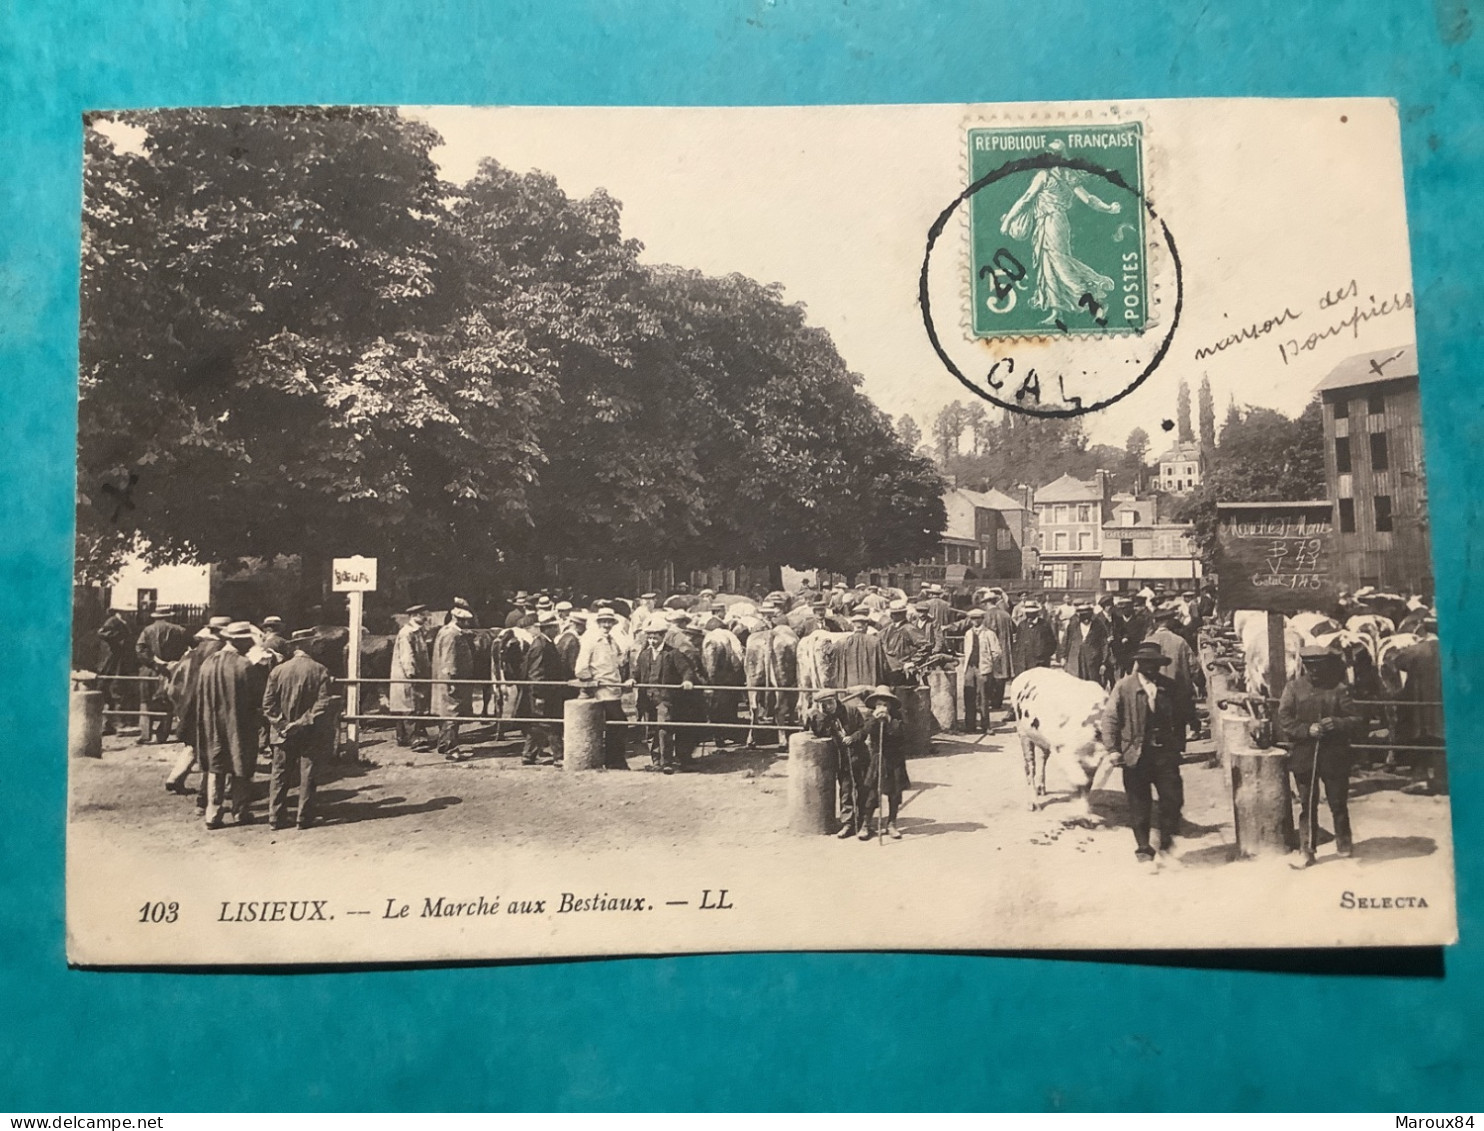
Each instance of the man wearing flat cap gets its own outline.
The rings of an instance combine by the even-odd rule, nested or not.
[[[1151,841],[1154,793],[1158,795],[1158,826],[1161,836],[1160,851],[1171,853],[1180,828],[1183,797],[1180,764],[1186,738],[1182,721],[1187,711],[1174,681],[1161,673],[1169,661],[1156,643],[1144,642],[1132,654],[1133,671],[1118,682],[1108,696],[1099,732],[1117,764],[1121,763],[1130,822],[1136,843],[1136,860],[1141,864],[1154,865],[1157,851]]]
[[[1351,740],[1365,733],[1366,719],[1353,703],[1344,680],[1343,656],[1315,643],[1300,649],[1302,673],[1283,688],[1276,719],[1278,733],[1289,742],[1288,765],[1295,779],[1300,810],[1300,853],[1292,865],[1301,868],[1314,864],[1318,823],[1318,792],[1321,781],[1334,821],[1336,855],[1350,856],[1353,842],[1348,807],[1348,790],[1352,761]]]
[[[207,787],[206,828],[215,830],[223,826],[224,807],[229,803],[238,825],[250,823],[249,803],[252,778],[256,769],[263,697],[266,681],[266,670],[248,661],[246,654],[254,645],[253,626],[243,620],[226,625],[221,634],[225,646],[207,658],[201,665],[197,695],[199,745],[197,750]]]
[[[432,656],[427,630],[431,614],[425,604],[416,604],[407,608],[405,622],[399,630],[394,642],[389,690],[390,711],[396,716],[396,744],[402,747],[410,746],[416,751],[426,751],[433,746],[426,733],[426,723],[420,716],[428,715],[432,688],[428,682],[398,682],[403,681],[426,681],[432,679]]]
[[[1197,657],[1186,640],[1178,631],[1179,610],[1171,605],[1164,605],[1154,611],[1155,630],[1148,637],[1149,642],[1155,643],[1170,662],[1164,674],[1175,682],[1182,701],[1188,704],[1188,715],[1181,722],[1196,734],[1199,726],[1195,705],[1195,696],[1203,687],[1203,677]]]
[[[995,698],[990,689],[996,681],[1000,683],[998,701],[1003,702],[1003,681],[995,674],[1005,667],[1005,644],[994,630],[987,625],[985,609],[975,608],[968,612],[968,625],[962,644],[962,689],[964,728],[966,732],[987,732],[992,724],[990,700]]]

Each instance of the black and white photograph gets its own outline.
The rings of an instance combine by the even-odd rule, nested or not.
[[[405,962],[759,950],[1144,950],[1441,945],[1457,939],[1447,766],[1416,340],[1396,104],[1363,98],[761,108],[261,107],[95,111],[85,118],[67,864],[68,960],[79,966],[195,966]]]

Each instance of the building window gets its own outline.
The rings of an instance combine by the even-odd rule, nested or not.
[[[1389,532],[1393,529],[1392,520],[1391,497],[1387,495],[1376,495],[1374,499],[1375,521],[1375,529],[1379,532]]]
[[[1008,550],[1013,549],[1013,542],[1012,533],[1008,527],[1002,527],[996,530],[996,550]]]
[[[1081,564],[1073,564],[1071,569],[1069,586],[1072,588],[1079,589],[1083,586],[1083,568]]]
[[[1077,547],[1079,551],[1091,550],[1091,533],[1083,531],[1078,533],[1077,538]]]
[[[1137,515],[1135,511],[1127,510],[1120,513],[1120,525],[1127,527],[1135,525],[1137,521]]]
[[[158,590],[154,588],[139,588],[136,595],[136,608],[140,614],[147,614],[153,611],[158,605]]]
[[[1188,477],[1194,475],[1194,467],[1188,464],[1185,468],[1185,475]]]
[[[1350,446],[1348,437],[1339,437],[1334,440],[1336,464],[1337,474],[1347,474],[1351,472]]]
[[[1120,557],[1134,557],[1134,541],[1131,539],[1124,539],[1120,541]]]
[[[1389,456],[1387,436],[1383,431],[1378,433],[1371,433],[1369,437],[1371,464],[1373,471],[1386,471],[1389,466]]]
[[[1079,504],[1077,510],[1077,521],[1080,523],[1086,523],[1091,521],[1091,508],[1090,504]]]
[[[1349,415],[1349,403],[1347,399],[1339,399],[1333,403],[1333,414],[1335,419],[1347,419]]]
[[[1055,532],[1054,539],[1054,549],[1058,552],[1065,552],[1068,547],[1068,534],[1064,531]]]
[[[1368,394],[1368,412],[1373,415],[1382,414],[1385,412],[1385,396],[1383,392],[1377,391],[1373,391]]]
[[[1062,504],[1056,504],[1054,511],[1054,521],[1059,524],[1067,522],[1067,507]]]
[[[1354,533],[1356,529],[1354,502],[1353,498],[1343,498],[1338,500],[1339,516],[1339,528],[1342,533]]]

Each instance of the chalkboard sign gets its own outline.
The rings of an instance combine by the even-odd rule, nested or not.
[[[1218,504],[1218,562],[1221,606],[1226,609],[1255,609],[1290,613],[1308,610],[1326,611],[1334,602],[1339,584],[1334,574],[1332,508],[1329,501]]]

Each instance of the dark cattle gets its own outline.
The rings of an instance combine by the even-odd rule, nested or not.
[[[390,678],[391,663],[395,636],[363,634],[361,642],[360,679],[374,682],[362,683],[361,710],[365,711],[378,704],[387,691],[386,681]],[[349,629],[343,626],[316,625],[312,636],[295,644],[328,669],[336,679],[345,679],[347,672]]]

